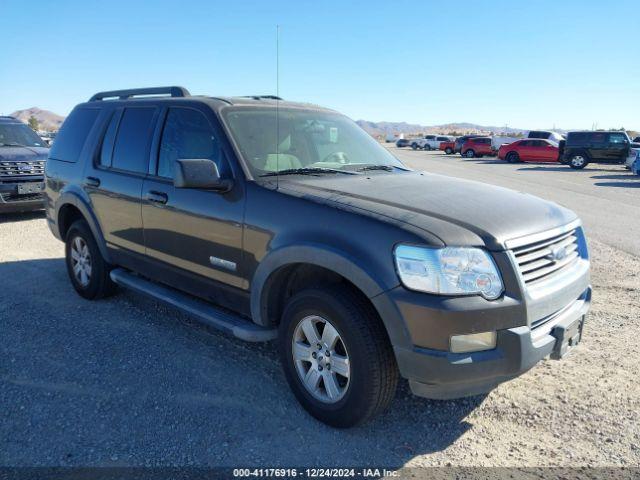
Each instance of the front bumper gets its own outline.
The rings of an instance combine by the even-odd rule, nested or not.
[[[40,180],[13,182],[6,182],[0,183],[0,212],[19,212],[39,210],[44,208],[44,197],[42,191],[35,193],[19,194],[19,185],[42,185],[44,180]]]
[[[524,326],[498,330],[496,348],[488,351],[456,354],[447,351],[416,347],[410,348],[394,347],[398,365],[403,377],[408,379],[413,393],[419,396],[436,399],[453,399],[488,392],[499,384],[516,377],[530,369],[543,358],[549,356],[556,358],[564,356],[569,348],[575,344],[581,334],[583,322],[590,307],[591,289],[589,286],[577,299],[534,329]]]

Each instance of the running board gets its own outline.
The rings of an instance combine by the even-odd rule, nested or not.
[[[111,280],[121,286],[165,303],[174,307],[188,314],[205,325],[221,330],[245,341],[256,342],[270,341],[276,338],[278,329],[261,327],[239,316],[229,313],[203,301],[166,286],[144,279],[118,267],[110,272]]]

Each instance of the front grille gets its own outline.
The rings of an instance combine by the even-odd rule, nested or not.
[[[0,194],[0,198],[1,202],[9,203],[16,202],[32,201],[39,200],[43,199],[43,193],[18,194],[12,193],[3,193],[5,194]]]
[[[521,246],[513,249],[517,265],[525,284],[541,281],[557,273],[570,266],[579,258],[578,243],[578,231],[576,229],[545,239]]]
[[[45,162],[43,161],[18,161],[16,162],[0,161],[0,177],[11,177],[33,175],[43,175]]]

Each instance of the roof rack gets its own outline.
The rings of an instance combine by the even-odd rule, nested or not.
[[[137,96],[156,95],[169,95],[172,97],[186,97],[191,95],[186,88],[177,86],[170,86],[166,87],[161,87],[143,88],[108,91],[97,93],[90,98],[89,102],[100,101],[111,98],[117,98],[121,100],[129,99],[129,98]]]
[[[251,95],[243,97],[245,98],[249,98],[257,100],[265,99],[272,100],[284,100],[280,97],[275,95]]]

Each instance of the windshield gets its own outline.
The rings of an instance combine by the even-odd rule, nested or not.
[[[379,166],[394,167],[405,169],[402,163],[350,119],[335,113],[308,110],[286,109],[265,108],[242,108],[226,110],[224,116],[231,133],[246,163],[254,176],[260,176],[298,169],[315,169],[322,174],[320,169],[352,171]]]
[[[7,146],[45,147],[44,141],[29,127],[23,124],[0,124],[0,147]]]

